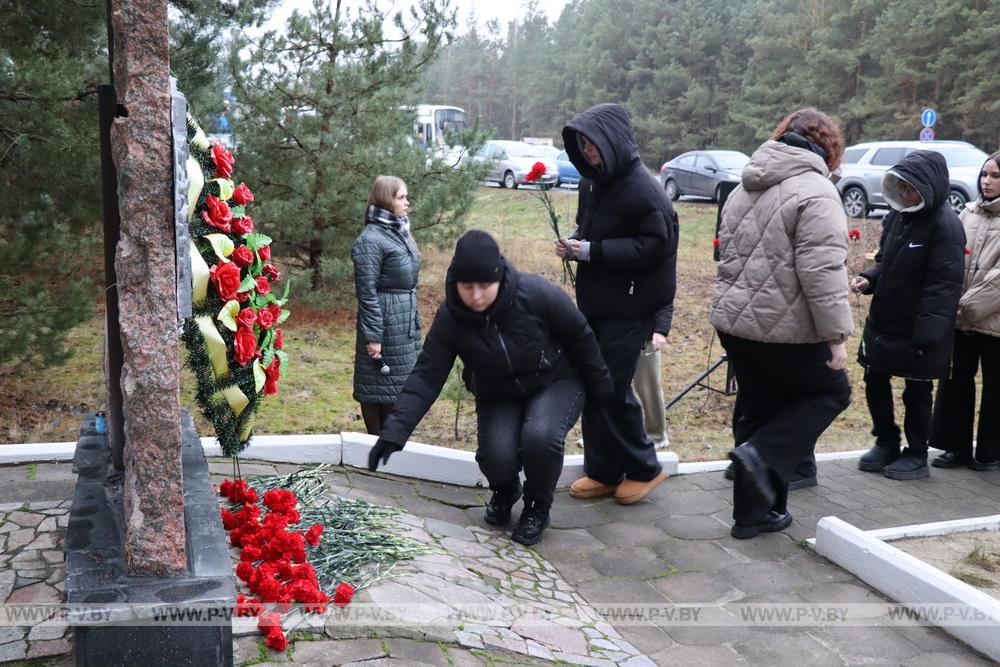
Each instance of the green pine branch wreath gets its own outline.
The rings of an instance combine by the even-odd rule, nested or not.
[[[250,209],[255,197],[245,184],[233,185],[234,156],[219,143],[210,143],[197,122],[188,114],[189,175],[189,229],[191,240],[192,286],[192,316],[185,321],[181,336],[187,348],[187,364],[196,376],[196,403],[213,426],[224,455],[233,457],[250,445],[257,411],[264,397],[278,393],[278,381],[288,368],[281,325],[291,313],[285,307],[289,286],[271,260],[270,237],[255,231]],[[278,297],[276,286],[283,283],[283,293]]]

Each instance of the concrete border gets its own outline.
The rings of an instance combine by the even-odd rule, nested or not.
[[[930,535],[949,533],[944,524],[959,524],[962,530],[973,530],[974,520],[963,522],[945,522],[866,532],[836,517],[828,516],[818,522],[815,540],[808,540],[819,554],[829,559],[894,600],[918,609],[926,604],[950,604],[965,605],[991,620],[993,624],[967,625],[942,625],[942,629],[968,645],[995,660],[1000,660],[1000,601],[889,544],[873,533],[894,534],[898,537],[921,534]],[[1000,515],[980,518],[980,528],[1000,524]],[[915,529],[910,534],[906,529]]]
[[[281,435],[261,435],[254,438],[252,446],[241,455],[242,459],[292,463],[328,463],[366,469],[368,464],[368,455],[377,438],[363,433],[346,432],[339,434]],[[380,468],[380,472],[408,477],[472,487],[484,487],[488,485],[480,472],[473,452],[459,450],[416,442],[408,442],[404,450],[393,455],[388,464]],[[73,459],[76,442],[60,443],[36,443],[9,445],[0,445],[0,464],[15,464],[46,461],[68,461]],[[583,455],[567,455],[557,487],[564,488],[583,475]],[[657,452],[657,458],[669,475],[678,475],[680,466],[676,452]],[[223,454],[215,438],[202,436],[201,443],[207,457],[219,457]]]

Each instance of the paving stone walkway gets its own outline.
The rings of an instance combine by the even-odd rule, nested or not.
[[[938,629],[926,627],[760,627],[659,622],[608,624],[593,614],[593,608],[618,604],[717,604],[725,614],[730,606],[757,602],[830,604],[885,601],[875,590],[803,546],[821,516],[834,515],[865,529],[998,513],[1000,506],[1000,474],[935,469],[928,480],[897,482],[857,471],[855,460],[819,463],[820,486],[791,493],[790,508],[797,521],[786,531],[740,542],[729,537],[732,489],[719,472],[678,476],[665,482],[643,503],[624,508],[609,500],[579,501],[559,492],[544,541],[530,550],[510,542],[504,533],[481,522],[488,492],[339,468],[329,473],[330,493],[400,508],[399,530],[440,550],[396,568],[393,576],[357,594],[354,604],[387,606],[420,599],[436,609],[488,602],[538,611],[533,617],[464,622],[446,610],[434,622],[372,628],[302,625],[293,633],[289,651],[279,653],[263,648],[259,636],[248,627],[234,641],[236,664],[491,665],[551,664],[556,659],[572,664],[769,665],[894,664],[940,666],[993,664]],[[69,464],[0,467],[0,593],[7,597],[40,585],[58,591],[61,564],[51,552],[60,550],[62,504],[71,497],[73,478]],[[31,637],[31,630],[0,628],[0,660],[21,660],[68,637]],[[288,474],[299,466],[245,463],[242,474]],[[63,653],[31,664],[70,665],[72,660]],[[219,460],[211,465],[219,480],[232,469]]]

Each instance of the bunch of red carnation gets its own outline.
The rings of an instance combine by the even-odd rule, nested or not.
[[[240,561],[236,568],[237,577],[245,583],[254,597],[238,595],[235,615],[258,617],[258,627],[265,636],[266,646],[279,651],[285,650],[288,642],[281,627],[280,615],[290,610],[293,603],[302,603],[306,613],[324,613],[331,598],[320,589],[314,567],[307,562],[306,546],[318,546],[323,530],[322,524],[315,524],[304,532],[288,529],[300,521],[296,493],[286,489],[271,489],[259,498],[257,491],[241,480],[226,480],[219,486],[219,494],[242,507],[235,512],[222,508],[221,514],[224,527],[228,532],[232,544],[241,548]],[[335,590],[333,602],[341,606],[349,603],[355,590],[350,584],[342,583]]]

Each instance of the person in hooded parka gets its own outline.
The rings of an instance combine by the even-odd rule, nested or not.
[[[949,205],[949,174],[945,158],[935,151],[915,150],[890,169],[882,179],[883,194],[892,209],[885,219],[875,264],[852,280],[852,290],[873,295],[857,360],[864,367],[866,397],[873,424],[874,445],[858,462],[862,471],[882,472],[889,479],[906,480],[928,477],[927,452],[931,418],[933,380],[947,375],[950,365],[954,325],[963,284],[966,240],[961,222]],[[903,431],[907,446],[901,450],[901,432],[893,413],[891,377],[905,378]]]
[[[626,505],[638,502],[666,478],[652,441],[645,432],[642,409],[631,387],[641,350],[653,333],[656,312],[672,303],[676,289],[676,259],[679,227],[677,217],[662,188],[641,160],[630,117],[622,105],[598,104],[567,123],[562,133],[567,155],[581,173],[576,231],[567,239],[560,239],[555,246],[556,255],[578,261],[576,285],[577,303],[593,330],[614,381],[615,396],[605,404],[588,403],[583,412],[584,476],[571,484],[570,495],[576,498],[591,498],[613,494],[616,502]]]

